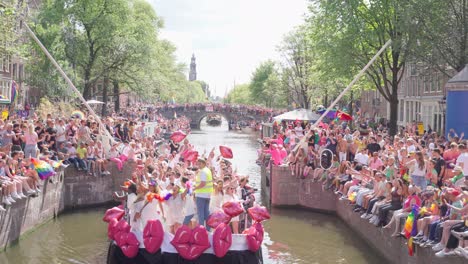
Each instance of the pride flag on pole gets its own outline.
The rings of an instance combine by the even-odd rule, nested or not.
[[[55,175],[55,172],[51,165],[45,161],[36,159],[35,158],[31,158],[31,161],[34,167],[34,168],[38,174],[38,175],[41,180],[45,180],[54,175]]]
[[[17,84],[13,79],[11,87],[11,93],[10,102],[13,103],[15,102],[17,95],[17,91],[18,89]]]

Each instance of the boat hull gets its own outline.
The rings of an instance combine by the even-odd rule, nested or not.
[[[243,251],[229,251],[223,258],[219,258],[212,254],[202,254],[198,259],[190,261],[182,258],[179,254],[173,253],[163,253],[160,251],[154,254],[150,254],[144,249],[140,249],[138,255],[134,258],[131,259],[126,257],[118,246],[111,242],[109,248],[107,260],[107,264],[193,264],[197,263],[204,264],[262,264],[263,262],[261,249],[255,253],[247,250]]]

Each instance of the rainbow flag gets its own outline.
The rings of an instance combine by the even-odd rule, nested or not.
[[[85,118],[85,114],[82,111],[76,110],[72,112],[71,116],[75,118],[81,119],[81,120]]]
[[[13,103],[15,102],[17,95],[17,83],[14,81],[12,81],[11,92],[10,102]]]
[[[417,219],[416,217],[419,213],[419,206],[415,205],[414,205],[410,214],[409,214],[405,223],[404,230],[405,236],[408,240],[407,242],[408,248],[408,252],[410,256],[413,256],[414,251],[413,236],[416,235],[417,231],[417,227],[416,223]]]
[[[40,179],[45,180],[50,177],[56,174],[54,170],[50,164],[44,161],[33,158],[31,158],[31,161]]]

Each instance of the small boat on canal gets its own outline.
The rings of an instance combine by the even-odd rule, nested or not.
[[[215,114],[211,114],[207,116],[206,123],[211,126],[220,126],[222,122],[222,119],[220,115]]]

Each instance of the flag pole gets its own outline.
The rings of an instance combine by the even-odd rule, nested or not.
[[[362,76],[375,61],[387,48],[391,45],[392,41],[390,38],[382,47],[367,64],[354,78],[349,84],[339,95],[330,105],[326,110],[314,124],[314,126],[317,126],[323,119],[347,92],[351,89],[354,85]]]
[[[351,89],[354,85],[362,76],[375,61],[391,44],[393,40],[389,39],[373,57],[361,70],[354,78],[349,84],[339,95],[330,105],[326,110],[320,117],[312,126],[317,127],[324,118],[346,93],[347,91]],[[299,143],[298,143],[294,149],[295,152],[301,144],[302,145],[306,140],[306,137],[303,137]]]
[[[30,35],[39,46],[41,49],[59,72],[61,75],[65,80],[69,86],[76,94],[80,100],[81,100],[88,110],[94,117],[97,121],[101,128],[107,136],[108,136],[112,144],[113,138],[109,132],[101,121],[101,119],[89,105],[82,95],[80,91],[78,90],[70,79],[53,57],[38,38],[35,34],[30,28],[26,22],[23,22],[24,25]]]

